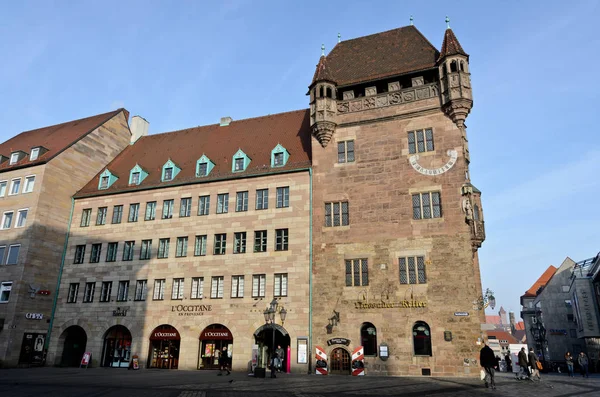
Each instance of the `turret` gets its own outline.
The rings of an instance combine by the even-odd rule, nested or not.
[[[336,106],[336,84],[327,65],[327,59],[324,53],[324,44],[322,47],[322,54],[316,67],[316,70],[311,85],[309,86],[310,102],[310,120],[312,133],[320,143],[322,147],[326,147],[332,137],[337,125],[336,120],[337,107]]]

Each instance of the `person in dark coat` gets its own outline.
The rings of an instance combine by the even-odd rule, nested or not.
[[[539,370],[538,365],[537,366],[539,360],[532,347],[530,349],[528,357],[529,366],[531,367],[531,378],[533,379],[534,376],[537,376],[538,380],[541,380],[541,378]]]
[[[512,361],[510,355],[510,353],[508,353],[507,355],[506,353],[505,360],[508,374],[512,372]]]
[[[484,345],[484,347],[480,351],[480,365],[484,368],[485,374],[485,387],[488,388],[491,384],[492,389],[496,389],[495,380],[495,372],[494,368],[497,364],[497,361],[493,351],[488,345]]]
[[[527,354],[524,347],[523,347],[518,354],[518,363],[521,369],[525,374],[528,377],[532,376],[531,375],[528,366],[529,365],[528,360]]]

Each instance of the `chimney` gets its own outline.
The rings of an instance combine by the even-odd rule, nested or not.
[[[149,125],[148,121],[141,117],[136,115],[132,117],[130,125],[130,129],[132,134],[130,144],[134,144],[139,138],[148,134]]]
[[[226,117],[222,117],[220,120],[220,126],[227,126],[234,120],[230,117],[228,116]]]

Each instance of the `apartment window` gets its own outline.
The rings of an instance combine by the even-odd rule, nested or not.
[[[345,260],[346,270],[346,286],[367,286],[369,281],[368,276],[368,260],[364,258],[359,259]]]
[[[102,282],[100,301],[101,302],[109,302],[110,300],[111,293],[112,289],[112,281],[104,281],[106,282]]]
[[[325,226],[328,227],[345,226],[349,225],[349,206],[348,202],[334,202],[330,203],[325,203]]]
[[[19,253],[20,249],[20,244],[15,244],[17,245],[10,245],[9,247],[7,259],[6,264],[9,265],[16,265],[17,263]]]
[[[115,262],[117,257],[118,246],[118,242],[112,242],[108,243],[107,248],[106,262]]]
[[[142,240],[141,242],[140,259],[143,260],[151,259],[152,242],[151,238],[146,240]]]
[[[102,176],[101,178],[100,187],[98,188],[103,189],[107,189],[109,184],[109,176]]]
[[[574,322],[574,315],[572,314],[567,314],[567,321],[570,322]]]
[[[84,303],[88,303],[93,302],[95,289],[95,282],[89,282],[85,284],[84,295],[83,301]]]
[[[9,301],[11,291],[12,287],[12,282],[2,282],[0,285],[0,302],[4,303]]]
[[[98,209],[96,225],[105,225],[106,221],[107,213],[107,207],[99,207]]]
[[[82,212],[82,216],[80,226],[82,227],[86,227],[90,225],[90,222],[92,209],[84,209]]]
[[[169,252],[170,238],[163,238],[159,240],[158,254],[157,257],[160,258],[168,258]]]
[[[338,142],[338,163],[342,163],[353,162],[355,161],[354,152],[354,140],[350,140],[348,141]]]
[[[38,158],[40,149],[39,148],[35,148],[31,150],[30,157],[30,161],[38,160],[36,159]]]
[[[173,199],[169,200],[164,200],[163,205],[163,210],[162,219],[171,219],[173,215],[174,201]]]
[[[23,191],[23,193],[29,193],[33,191],[35,182],[35,176],[29,176],[25,178],[25,183]]]
[[[117,205],[113,207],[113,211],[112,224],[120,224],[122,220],[123,206],[124,205]]]
[[[275,274],[274,279],[274,296],[277,297],[283,297],[287,296],[287,291],[288,275],[286,274]]]
[[[182,198],[180,204],[180,212],[179,216],[182,217],[189,217],[191,214],[192,199],[190,198]]]
[[[440,193],[438,192],[427,192],[423,193],[412,194],[413,213],[413,219],[420,219],[441,218],[442,216]]]
[[[229,196],[228,192],[223,194],[218,194],[217,199],[217,214],[226,213],[228,212],[228,206]]]
[[[139,185],[140,181],[140,172],[133,172],[131,176],[131,184],[134,185]]]
[[[6,246],[0,246],[0,265],[3,265],[4,263],[4,259],[6,251]]]
[[[243,298],[244,294],[244,277],[243,275],[241,276],[232,276],[232,282],[231,297],[234,298]]]
[[[128,297],[129,286],[129,282],[128,280],[126,281],[119,281],[118,292],[117,297],[117,301],[124,302],[122,301],[127,301]]]
[[[226,234],[224,233],[222,234],[215,234],[214,250],[213,254],[216,255],[224,255],[226,251]]]
[[[137,280],[134,300],[137,301],[144,301],[146,300],[147,288],[147,280]]]
[[[205,176],[207,175],[207,171],[208,165],[206,162],[201,162],[203,163],[199,163],[198,168],[198,176]]]
[[[129,222],[138,222],[140,204],[138,203],[133,203],[135,204],[130,204],[129,210],[128,221]]]
[[[256,210],[261,210],[268,209],[268,189],[261,189],[256,191]]]
[[[123,257],[122,261],[132,261],[133,259],[134,253],[134,249],[135,241],[125,241],[124,246]]]
[[[415,257],[411,257],[399,258],[400,284],[423,284],[427,282],[426,277],[425,261],[423,256],[417,256]]]
[[[236,197],[236,212],[240,212],[247,211],[248,209],[248,192],[246,191],[244,192],[237,192]]]
[[[276,192],[277,198],[276,208],[280,208],[289,207],[289,187],[279,187]]]
[[[7,181],[4,181],[0,182],[0,197],[4,197],[6,193]]]
[[[223,276],[214,276],[216,277],[212,277],[211,284],[211,298],[214,299],[219,299],[223,298],[224,278]]]
[[[21,179],[19,178],[17,179],[13,179],[11,182],[11,187],[9,195],[14,195],[18,194],[20,189]]]
[[[278,251],[287,251],[288,249],[288,229],[276,229],[276,233],[275,250]]]
[[[252,297],[254,298],[261,297],[265,297],[265,291],[266,275],[262,274],[264,275],[253,275],[252,293]]]
[[[568,285],[563,285],[562,288],[562,292],[564,293],[568,293],[570,290],[570,286]]]
[[[24,210],[19,210],[17,214],[17,220],[16,227],[23,227],[25,226],[28,213],[28,209],[22,209]]]
[[[98,263],[100,260],[101,253],[101,249],[102,243],[97,243],[99,244],[92,244],[91,248],[90,263]]]
[[[202,299],[203,297],[203,277],[193,277],[192,279],[190,300],[191,299]]]
[[[266,252],[267,248],[267,232],[266,230],[263,230],[259,231],[255,231],[254,234],[254,252]]]
[[[430,151],[434,151],[434,147],[433,134],[432,129],[424,129],[418,130],[408,132],[408,139],[409,153],[412,154]]]
[[[184,296],[184,278],[175,278],[174,280],[173,278],[172,295],[172,300],[182,300]]]
[[[76,303],[77,299],[78,291],[79,287],[79,283],[70,283],[68,292],[67,303]]]
[[[86,245],[76,245],[75,249],[74,264],[80,264],[84,262],[85,251],[86,249]]]
[[[209,214],[210,200],[210,196],[206,195],[208,196],[200,196],[199,199],[198,215],[207,215]]]
[[[4,212],[2,220],[2,229],[9,229],[11,226],[14,213],[13,211],[7,211],[9,212]]]
[[[200,235],[195,237],[195,244],[194,255],[197,256],[205,256],[206,254],[207,240],[207,235]]]
[[[12,165],[19,161],[19,154],[17,153],[12,153],[11,156],[9,165]]]
[[[158,279],[154,281],[153,299],[156,300],[164,300],[164,292],[166,280],[164,279]]]
[[[154,220],[156,216],[156,201],[151,201],[153,202],[147,202],[146,204],[145,217],[145,221]]]
[[[234,170],[237,171],[243,171],[244,169],[244,158],[237,158],[233,161],[235,161],[235,165]]]
[[[246,251],[246,232],[237,232],[235,233],[234,246],[234,254],[245,253]]]
[[[276,167],[285,165],[284,164],[284,153],[282,152],[279,152],[275,153],[273,158],[274,162],[273,165]]]
[[[176,253],[176,257],[183,257],[187,256],[188,238],[187,236],[183,237],[178,237],[177,240]]]
[[[164,170],[164,176],[163,181],[169,181],[173,179],[173,167],[166,167]]]

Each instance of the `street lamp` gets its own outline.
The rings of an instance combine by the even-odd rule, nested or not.
[[[493,291],[492,291],[488,288],[487,288],[484,294],[477,299],[477,300],[473,302],[474,306],[474,310],[475,309],[481,310],[486,308],[489,306],[492,310],[495,308],[496,302]]]
[[[271,355],[272,357],[275,350],[275,314],[279,311],[280,318],[283,326],[287,313],[286,309],[282,306],[278,309],[279,305],[277,300],[278,299],[274,298],[264,312],[263,312],[266,324],[270,324],[272,331],[272,346]]]
[[[542,355],[542,362],[545,367],[545,346],[547,342],[546,337],[546,330],[542,322],[541,315],[541,311],[537,311],[536,314],[535,321],[532,325],[530,329],[531,332],[536,345],[536,349],[540,350]]]

